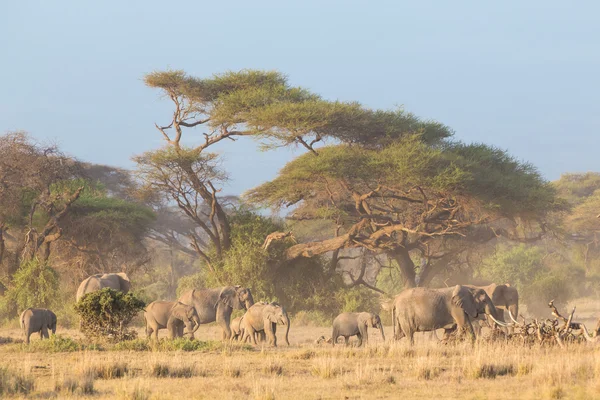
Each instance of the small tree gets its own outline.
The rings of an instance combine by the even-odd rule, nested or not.
[[[137,335],[136,331],[126,329],[128,325],[138,312],[144,309],[145,303],[133,295],[133,293],[125,293],[108,288],[86,294],[82,297],[79,302],[75,304],[75,309],[81,318],[81,330],[89,339],[99,339],[103,338],[112,341],[117,341],[134,339]]]
[[[12,284],[7,291],[0,308],[6,316],[13,316],[30,307],[44,307],[49,308],[54,304],[57,297],[59,284],[58,275],[54,269],[49,266],[46,262],[35,259],[23,262],[15,274]]]

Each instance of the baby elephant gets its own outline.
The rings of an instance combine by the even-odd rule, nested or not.
[[[231,342],[232,341],[236,340],[240,341],[243,336],[243,328],[242,324],[243,316],[235,318],[231,321],[231,325],[230,325],[232,332]]]
[[[57,319],[56,315],[51,311],[47,309],[28,308],[20,315],[20,325],[24,332],[26,343],[30,344],[30,335],[35,332],[39,332],[41,338],[49,338],[49,330],[51,330],[53,335],[54,335],[56,331]]]
[[[155,301],[147,306],[144,315],[146,323],[146,332],[148,339],[153,333],[155,339],[158,339],[158,330],[168,328],[169,338],[173,338],[183,336],[183,330],[184,324],[187,329],[187,333],[195,333],[200,325],[200,320],[195,308],[176,301]]]
[[[380,329],[381,334],[384,341],[385,337],[380,317],[376,314],[366,312],[356,313],[347,313],[349,312],[338,315],[333,322],[332,345],[335,345],[339,336],[343,336],[345,339],[345,344],[348,345],[350,336],[356,335],[358,338],[358,346],[362,346],[363,340],[368,343],[368,335],[367,331],[369,326]]]

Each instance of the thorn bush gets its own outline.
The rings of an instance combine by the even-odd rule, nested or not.
[[[128,340],[135,339],[136,335],[135,331],[127,329],[127,326],[136,315],[145,308],[145,303],[139,299],[132,293],[125,293],[108,288],[105,288],[101,290],[86,294],[75,305],[75,310],[81,319],[81,323],[80,327],[85,336],[91,339],[102,339],[116,342],[124,340]]]

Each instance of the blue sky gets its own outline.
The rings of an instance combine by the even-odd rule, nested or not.
[[[459,140],[485,142],[508,150],[517,157],[534,163],[548,179],[556,179],[564,172],[600,170],[600,2],[590,1],[369,1],[176,1],[30,1],[6,1],[0,4],[0,131],[26,130],[39,139],[56,141],[71,155],[93,162],[132,168],[131,156],[162,145],[153,122],[168,122],[170,105],[142,83],[143,74],[157,69],[176,68],[198,76],[245,68],[276,69],[288,75],[292,84],[304,86],[328,99],[356,100],[372,108],[402,107],[423,117],[435,119],[453,127]],[[243,140],[220,147],[232,179],[225,191],[237,194],[272,177],[295,153],[285,150],[259,154],[252,140]],[[200,128],[192,134],[202,137]]]

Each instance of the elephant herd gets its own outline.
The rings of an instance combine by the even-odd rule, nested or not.
[[[240,286],[227,286],[222,288],[202,289],[192,289],[182,294],[177,301],[155,301],[146,306],[144,314],[147,338],[158,338],[159,329],[167,329],[169,338],[188,337],[193,338],[200,325],[215,322],[222,328],[222,340],[235,340],[257,344],[257,339],[266,341],[271,346],[277,346],[276,325],[285,325],[285,343],[289,345],[290,320],[283,306],[277,303],[255,302],[250,289]],[[433,331],[444,328],[446,337],[455,332],[461,335],[465,333],[474,338],[480,326],[488,321],[508,330],[516,321],[519,297],[517,290],[508,284],[502,285],[492,284],[487,286],[458,285],[442,289],[414,288],[403,291],[392,300],[382,303],[382,308],[391,311],[394,339],[399,340],[406,337],[412,345],[415,333]],[[347,346],[350,336],[357,336],[359,346],[368,341],[368,328],[374,328],[380,331],[381,337],[386,340],[380,316],[369,312],[341,313],[333,321],[332,338],[326,342],[335,345],[339,336],[344,337]],[[39,332],[41,338],[48,338],[50,330],[54,334],[56,330],[56,316],[50,309],[30,308],[21,313],[20,322],[28,344],[31,333]],[[131,282],[125,273],[111,273],[90,276],[80,284],[76,296],[77,302],[86,294],[107,287],[125,292],[131,289]],[[233,310],[246,310],[245,314],[231,321]],[[507,323],[504,316],[506,310],[512,322]]]

